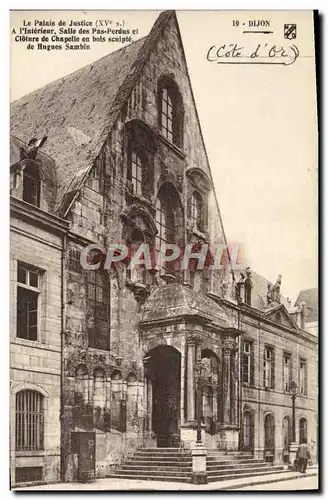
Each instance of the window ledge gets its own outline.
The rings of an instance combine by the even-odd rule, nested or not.
[[[26,339],[19,337],[12,337],[11,340],[12,343],[20,344],[22,345],[34,347],[38,347],[42,346],[42,342],[39,340],[32,340]]]
[[[155,201],[154,199],[150,199],[136,193],[133,193],[127,186],[126,188],[126,195],[132,199],[140,202],[144,204],[145,204],[151,208],[153,208]]]
[[[166,138],[160,133],[159,132],[159,137],[164,144],[165,144],[173,150],[180,158],[184,159],[186,158],[186,154],[177,146]]]
[[[45,454],[45,450],[25,450],[27,451],[22,450],[19,450],[15,451],[15,457],[35,457],[44,456]]]
[[[205,231],[201,231],[195,227],[194,226],[192,230],[193,234],[206,241],[209,241],[209,236]]]

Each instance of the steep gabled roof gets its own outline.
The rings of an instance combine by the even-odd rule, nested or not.
[[[162,32],[171,16],[176,14],[172,11],[165,11],[158,18],[148,36],[133,43],[94,62],[19,99],[11,105],[11,133],[26,143],[33,136],[39,137],[47,135],[48,139],[43,148],[44,152],[55,159],[58,184],[56,210],[64,215],[99,153],[117,117],[133,88],[153,46]]]
[[[302,290],[299,294],[295,303],[295,306],[300,306],[303,301],[306,305],[306,322],[309,322],[318,320],[318,291],[317,287],[312,289]]]

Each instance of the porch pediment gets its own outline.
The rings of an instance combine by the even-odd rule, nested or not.
[[[297,329],[297,326],[291,317],[286,308],[283,304],[281,304],[272,308],[271,308],[264,312],[263,316],[269,319],[279,323],[290,328]]]

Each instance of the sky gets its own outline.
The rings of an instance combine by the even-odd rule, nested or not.
[[[177,14],[191,81],[227,239],[243,246],[248,264],[257,272],[273,282],[282,274],[282,293],[294,301],[300,289],[315,288],[317,284],[317,132],[315,70],[312,13],[308,11],[279,12],[215,11],[178,11]],[[11,34],[11,102],[16,99],[109,53],[122,47],[121,43],[93,43],[89,51],[49,51],[27,50],[25,43],[15,42]],[[138,29],[135,40],[147,35],[160,11],[91,11],[85,12],[73,11],[11,12],[11,29],[21,27],[23,20],[92,20],[103,19],[124,22],[125,28]],[[268,47],[297,45],[300,55],[293,65],[218,64],[208,61],[206,56],[210,47],[232,43],[244,48],[245,53],[250,54],[260,42],[262,48],[266,42]],[[269,20],[271,34],[243,34],[243,23],[250,30],[249,21]],[[292,41],[284,39],[284,24],[297,24],[297,38]],[[240,26],[233,26],[233,21],[238,21]]]

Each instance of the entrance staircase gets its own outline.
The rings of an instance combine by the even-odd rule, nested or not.
[[[125,479],[153,480],[158,481],[170,481],[191,483],[192,471],[192,461],[191,452],[175,448],[140,448],[131,456],[124,460],[118,469],[112,471],[108,476]],[[227,452],[216,450],[208,449],[207,460],[207,472],[208,482],[218,481],[271,474],[283,471],[283,466],[275,466],[268,463],[261,459],[255,459],[251,453],[245,452]]]

